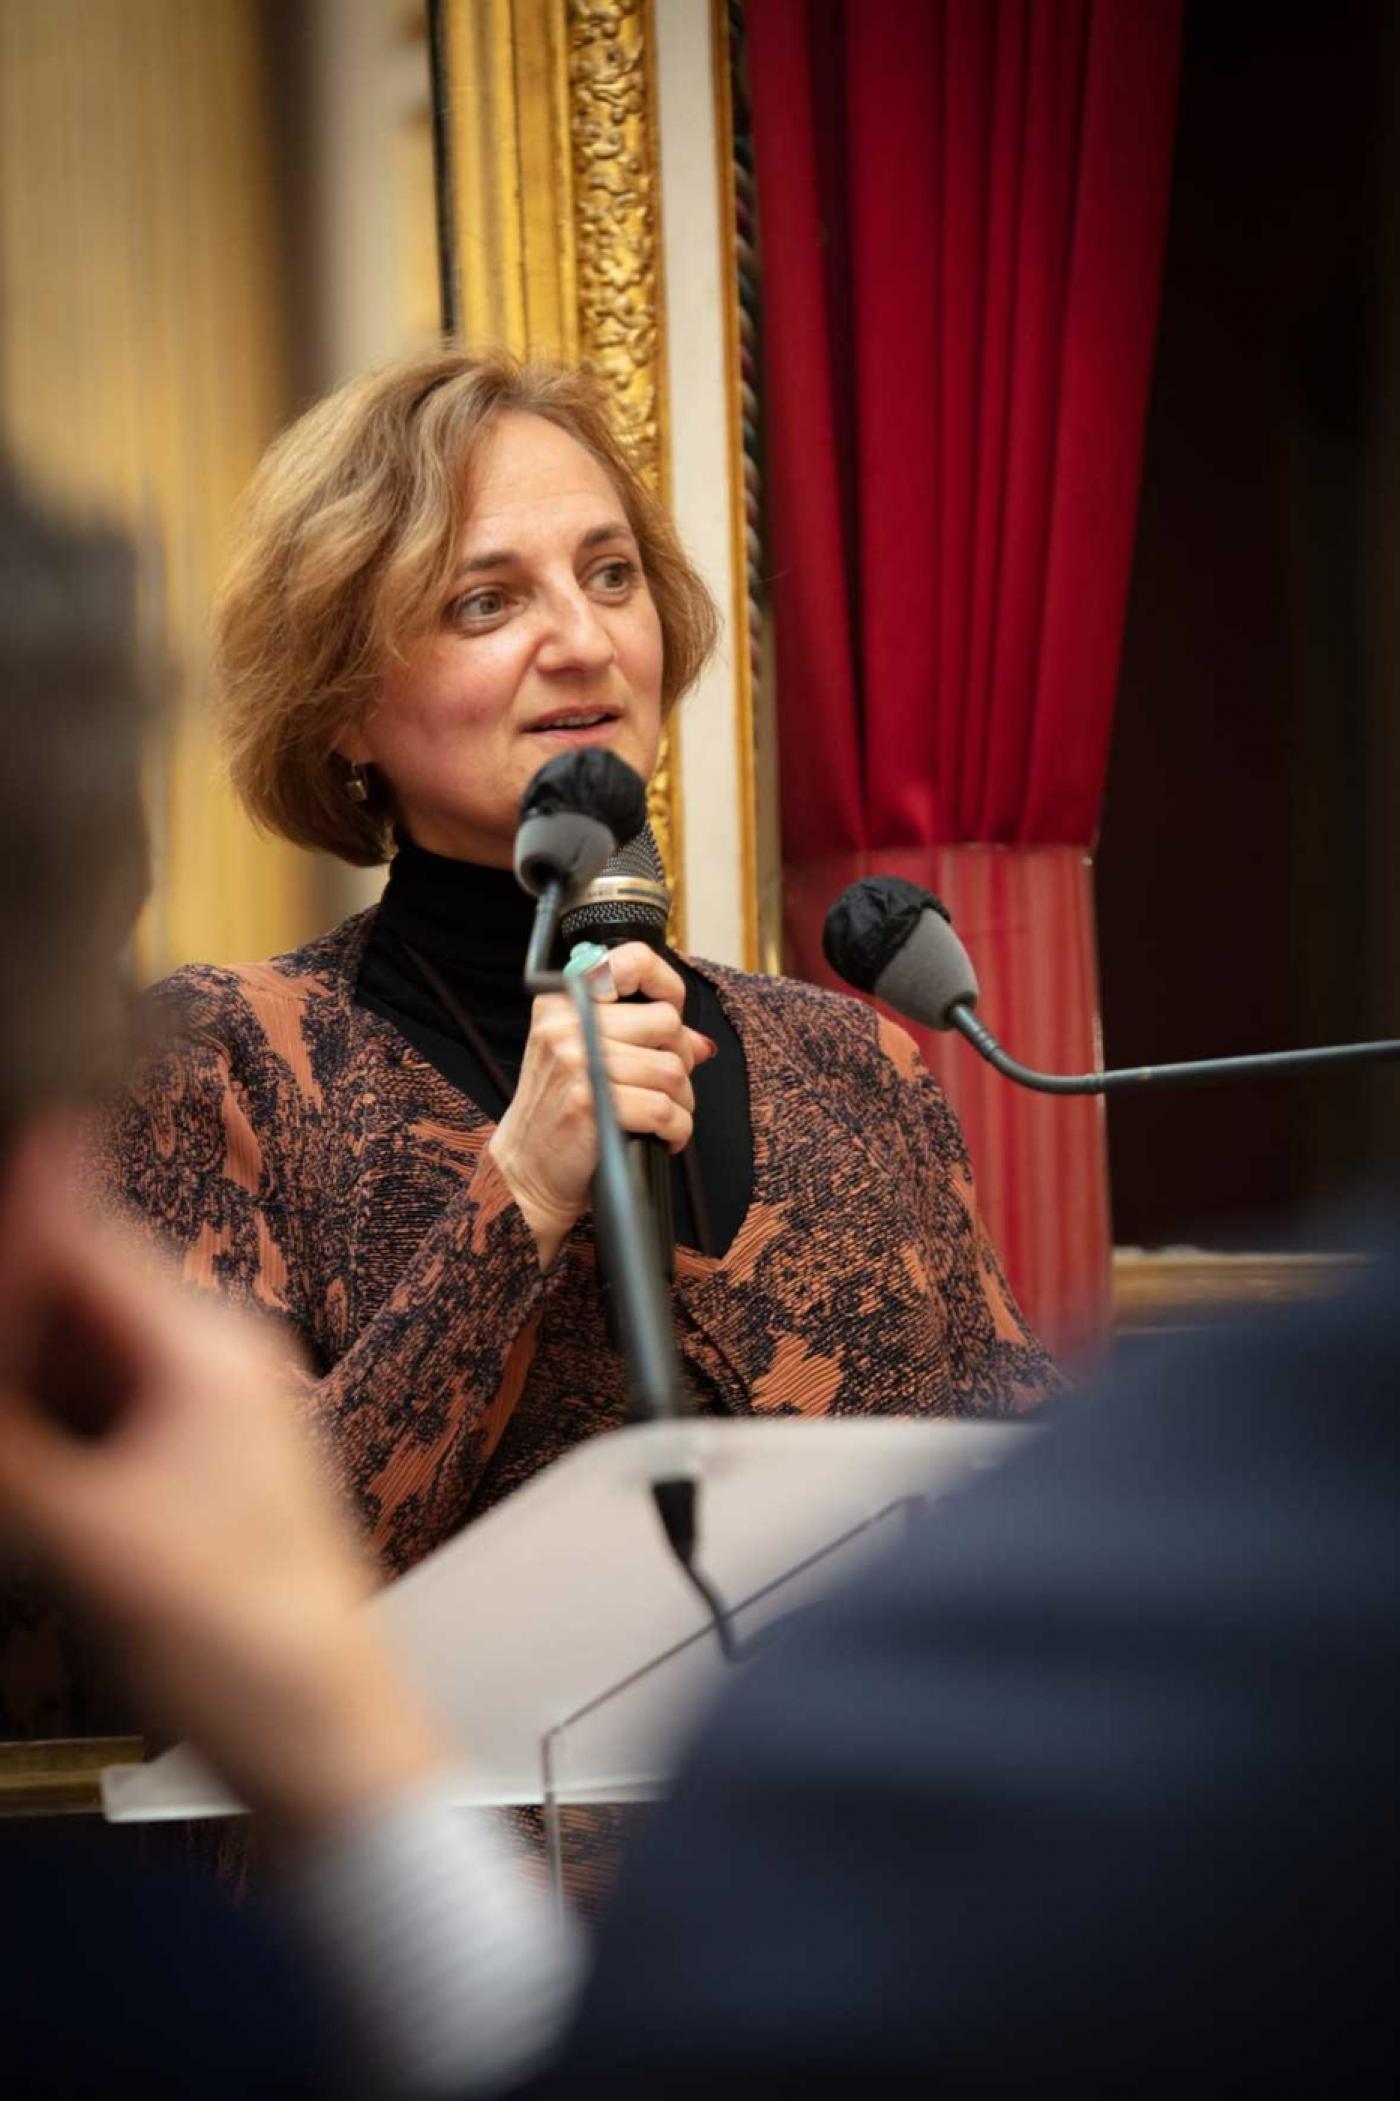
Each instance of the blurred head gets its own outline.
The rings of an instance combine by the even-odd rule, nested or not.
[[[598,384],[585,374],[445,351],[399,364],[344,387],[305,415],[271,449],[254,480],[216,622],[216,675],[235,784],[254,817],[269,830],[365,866],[386,859],[396,823],[424,846],[463,858],[508,862],[520,792],[537,767],[571,742],[605,743],[645,775],[654,766],[663,715],[699,673],[717,631],[714,604],[682,552],[669,520],[612,429]]]
[[[146,891],[147,867],[139,781],[140,728],[147,702],[147,679],[137,636],[134,555],[126,542],[104,529],[59,522],[23,496],[0,469],[0,713],[5,761],[0,771],[0,1008],[0,1139],[45,1104],[73,1100],[93,1084],[125,1037],[117,959]]]

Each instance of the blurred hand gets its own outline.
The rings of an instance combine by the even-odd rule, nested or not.
[[[293,1835],[311,1835],[436,1769],[443,1757],[431,1726],[362,1612],[373,1582],[287,1395],[288,1355],[263,1328],[179,1291],[131,1248],[82,1221],[66,1194],[66,1148],[50,1136],[31,1135],[5,1160],[0,1188],[0,1519],[15,1527],[75,1598],[114,1636],[134,1681],[163,1722],[194,1740],[243,1800]]]
[[[537,997],[517,1091],[491,1140],[490,1150],[534,1233],[542,1265],[547,1267],[586,1205],[597,1158],[597,1136],[581,1027],[568,994]],[[616,1115],[624,1132],[660,1136],[674,1152],[682,1150],[692,1136],[694,1107],[691,1073],[716,1052],[712,1041],[683,1024],[684,984],[671,965],[640,940],[611,950],[609,962],[618,1003],[641,993],[639,1001],[599,1005],[598,1019]]]

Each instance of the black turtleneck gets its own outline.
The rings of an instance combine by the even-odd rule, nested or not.
[[[389,1020],[431,1065],[496,1121],[507,1105],[485,1065],[409,953],[424,957],[474,1024],[513,1091],[523,1057],[532,1003],[520,977],[535,908],[509,871],[453,860],[404,842],[396,853],[360,970],[356,1002]],[[752,1148],[746,1067],[741,1043],[710,982],[669,948],[662,952],[686,983],[684,1021],[718,1043],[718,1055],[694,1073],[696,1112],[693,1152],[708,1216],[711,1253],[724,1254],[747,1211],[752,1191]],[[699,1235],[687,1177],[673,1160],[673,1197],[677,1240],[697,1248]]]

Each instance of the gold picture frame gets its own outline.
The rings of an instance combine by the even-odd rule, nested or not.
[[[471,346],[500,345],[518,355],[587,362],[601,377],[642,470],[665,500],[667,445],[663,282],[660,267],[660,180],[651,10],[647,0],[443,0],[435,27],[439,81],[440,206],[451,216],[451,236],[444,240],[444,325]],[[678,749],[668,735],[650,788],[650,813],[673,896],[672,938],[684,943],[682,804]]]

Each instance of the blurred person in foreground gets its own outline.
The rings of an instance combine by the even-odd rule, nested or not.
[[[136,1698],[140,1724],[205,1740],[265,1821],[294,1906],[233,1906],[201,1878],[134,1855],[134,1833],[85,1833],[72,1822],[3,1828],[5,1905],[0,1913],[0,2081],[6,2093],[340,2094],[359,2084],[343,2035],[361,1967],[372,1966],[396,2065],[399,2019],[414,2031],[418,2066],[441,2052],[440,2021],[414,2019],[420,1990],[472,2030],[466,2089],[492,2083],[502,2050],[517,2074],[531,2054],[493,1998],[496,1964],[525,1942],[531,2006],[557,2007],[575,1975],[575,1945],[542,1919],[543,1899],[489,1834],[449,1814],[435,1793],[445,1756],[425,1711],[360,1620],[373,1577],[326,1484],[331,1469],[287,1411],[288,1346],[275,1332],[178,1293],[163,1263],[87,1221],[72,1195],[81,1108],[124,1076],[133,1015],[119,962],[145,892],[147,860],[139,787],[140,741],[156,683],[153,653],[139,644],[133,552],[110,530],[52,519],[0,472],[0,1003],[0,1579],[9,1724],[49,1721],[58,1684],[74,1681],[72,1612],[57,1610],[52,1578],[88,1613]],[[444,1993],[431,1950],[441,1932],[463,1983]],[[322,1935],[341,1952],[317,1965]]]
[[[87,1100],[99,1079],[119,1080],[129,1046],[129,1010],[118,962],[146,892],[147,862],[139,783],[140,737],[156,676],[152,655],[138,647],[135,572],[131,548],[108,532],[53,523],[23,501],[0,465],[0,869],[3,873],[0,936],[0,1162],[13,1151],[16,1135],[44,1106]],[[125,1717],[78,1633],[0,1539],[0,1737],[109,1733]]]
[[[1392,2084],[1397,1616],[1395,1393],[1400,1389],[1400,1260],[1394,1243],[1348,1299],[1203,1338],[1096,1398],[1080,1398],[999,1473],[939,1507],[904,1543],[735,1677],[626,1868],[576,2012],[577,1956],[489,1836],[447,1809],[446,1748],[362,1617],[366,1577],[280,1391],[276,1348],[216,1307],[192,1307],[77,1217],[61,1196],[66,1140],[29,1091],[12,1095],[0,1193],[0,1511],[103,1625],[154,1710],[194,1738],[277,1833],[299,1928],[388,2087],[425,2094],[496,2091],[744,2095],[1003,2089],[1228,2093],[1277,2082],[1378,2093]],[[107,1954],[135,1999],[151,1993],[158,2091],[237,2091],[169,2068],[197,2044],[176,2013],[208,1953],[186,1936],[144,1960],[154,1906],[129,1908]],[[7,2009],[9,2064],[41,2016],[43,1963],[74,1965],[81,1910],[39,1947],[11,1905]],[[52,2092],[88,2090],[64,2066],[107,2040],[71,2029],[51,2042]],[[242,1945],[217,1952],[224,2021],[258,1954]],[[255,1987],[230,2053],[271,2018]],[[266,2060],[243,2090],[279,2091]],[[7,898],[23,899],[25,872],[8,862]]]
[[[0,1391],[7,1459],[14,1460],[18,1394],[79,1434],[103,1421],[122,1397],[106,1350],[92,1364],[74,1286],[96,1289],[91,1244],[68,1197],[68,1120],[97,1085],[123,1072],[131,1017],[118,962],[146,889],[146,853],[139,792],[139,743],[156,682],[151,653],[138,646],[135,565],[128,544],[99,526],[58,523],[22,497],[0,467],[0,1014]],[[286,1941],[149,1865],[134,1879],[131,1848],[89,1846],[80,1822],[0,1825],[5,1900],[0,1919],[0,2083],[11,2094],[118,2091],[130,2071],[145,2092],[236,2095],[266,2077],[268,2091],[294,2093],[321,2050],[292,1991]],[[42,1738],[63,1721],[95,1734],[127,1722],[129,1711],[84,1645],[4,1497],[0,1503],[0,1735]],[[260,2008],[256,2028],[236,2023],[251,1998]],[[87,1704],[59,1714],[77,1686]]]

